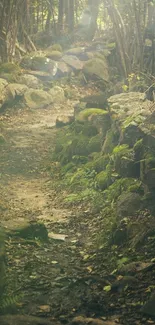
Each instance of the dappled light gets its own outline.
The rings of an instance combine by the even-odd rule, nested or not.
[[[144,325],[155,324],[155,134],[155,0],[133,0],[129,1],[113,0],[8,0],[0,0],[0,325]]]

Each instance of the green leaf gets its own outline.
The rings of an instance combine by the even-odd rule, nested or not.
[[[106,286],[102,289],[106,292],[107,292],[111,291],[111,285],[107,285],[109,286]]]

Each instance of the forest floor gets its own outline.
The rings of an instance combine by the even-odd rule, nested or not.
[[[7,262],[8,268],[7,272],[8,292],[13,302],[17,299],[16,310],[12,309],[12,313],[23,313],[59,320],[65,323],[77,315],[83,315],[87,317],[99,317],[103,320],[109,319],[109,325],[118,324],[134,325],[143,324],[153,324],[139,313],[139,301],[146,286],[145,279],[141,278],[138,284],[140,294],[137,294],[137,284],[127,295],[127,302],[123,293],[108,295],[103,289],[108,283],[108,267],[105,256],[105,264],[100,262],[100,252],[96,261],[96,250],[92,243],[92,230],[99,221],[96,216],[92,216],[89,210],[82,207],[70,210],[66,208],[63,200],[66,194],[53,186],[52,181],[51,169],[52,163],[51,159],[57,131],[54,127],[56,119],[59,114],[69,116],[73,111],[73,106],[71,102],[68,108],[51,108],[32,111],[28,110],[18,111],[14,114],[3,116],[1,123],[2,129],[6,139],[6,143],[1,149],[0,172],[0,196],[1,224],[6,227],[11,224],[19,224],[23,218],[32,221],[43,221],[48,230],[50,240],[47,244],[36,240],[32,241],[15,237],[10,237],[6,240]]]

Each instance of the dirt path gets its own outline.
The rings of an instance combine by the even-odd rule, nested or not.
[[[49,204],[50,198],[47,192],[46,186],[49,178],[46,168],[50,163],[52,151],[52,141],[55,135],[55,129],[53,129],[56,119],[59,114],[64,114],[64,116],[72,113],[72,109],[69,107],[68,111],[63,112],[63,107],[61,107],[61,111],[57,109],[48,109],[44,110],[28,111],[13,117],[4,123],[3,129],[4,128],[7,141],[6,146],[2,149],[0,164],[1,186],[1,198],[6,198],[6,205],[7,210],[4,215],[8,216],[9,214],[12,220],[14,212],[20,211],[20,215],[24,211],[30,211],[34,214],[39,212],[44,216],[51,213],[49,210]],[[51,200],[54,206],[53,198]]]
[[[47,168],[51,162],[52,144],[54,140],[56,130],[53,128],[56,118],[60,112],[55,110],[55,114],[50,108],[45,110],[26,111],[10,118],[3,122],[3,128],[7,141],[6,145],[1,149],[0,171],[1,181],[0,188],[1,202],[0,200],[1,220],[2,225],[7,226],[8,224],[19,223],[21,219],[26,218],[30,220],[38,219],[44,222],[48,229],[49,233],[60,234],[60,240],[55,240],[51,239],[49,243],[41,245],[36,242],[27,242],[19,238],[11,238],[6,242],[9,272],[7,276],[8,288],[8,294],[13,300],[17,298],[19,302],[18,313],[22,312],[33,315],[59,317],[66,319],[73,316],[78,311],[90,309],[91,297],[90,292],[92,289],[88,279],[84,280],[87,269],[82,257],[84,253],[83,249],[84,233],[86,236],[86,231],[88,223],[87,218],[77,223],[74,213],[63,208],[63,204],[57,205],[56,201],[55,192],[49,189],[49,182],[51,182]],[[69,106],[69,111],[61,111],[61,114],[67,115],[71,113],[71,106]]]

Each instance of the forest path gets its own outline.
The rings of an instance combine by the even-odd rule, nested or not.
[[[63,198],[59,197],[51,187],[52,176],[50,175],[49,168],[52,163],[52,152],[57,131],[54,127],[57,116],[61,115],[66,116],[73,114],[73,102],[65,108],[53,108],[31,111],[22,111],[1,122],[1,131],[5,136],[6,140],[6,144],[1,147],[0,172],[0,200],[1,224],[5,227],[15,224],[20,224],[21,220],[26,219],[31,221],[38,220],[43,221],[48,230],[51,235],[49,242],[42,244],[36,241],[29,241],[21,238],[11,237],[6,242],[6,247],[9,270],[7,274],[7,285],[9,297],[16,297],[20,303],[18,307],[18,312],[33,315],[59,317],[64,318],[73,317],[77,310],[83,310],[84,314],[88,310],[92,311],[92,299],[96,299],[91,293],[94,289],[93,281],[89,279],[89,274],[90,270],[89,263],[85,262],[83,257],[86,253],[85,248],[85,243],[89,244],[88,238],[86,239],[89,221],[89,215],[78,215],[64,208]],[[57,237],[53,238],[53,234]]]
[[[55,144],[51,145],[57,129],[53,129],[56,119],[59,115],[67,116],[73,114],[73,109],[71,104],[68,109],[61,107],[38,110],[28,111],[23,112],[3,122],[3,134],[5,134],[7,141],[6,145],[1,150],[0,168],[1,186],[0,185],[1,198],[5,201],[0,208],[0,209],[4,210],[3,217],[11,219],[17,219],[18,214],[29,217],[35,214],[45,215],[51,213],[49,206],[54,205],[53,197],[46,190],[49,176],[46,170],[51,161],[52,150]]]

